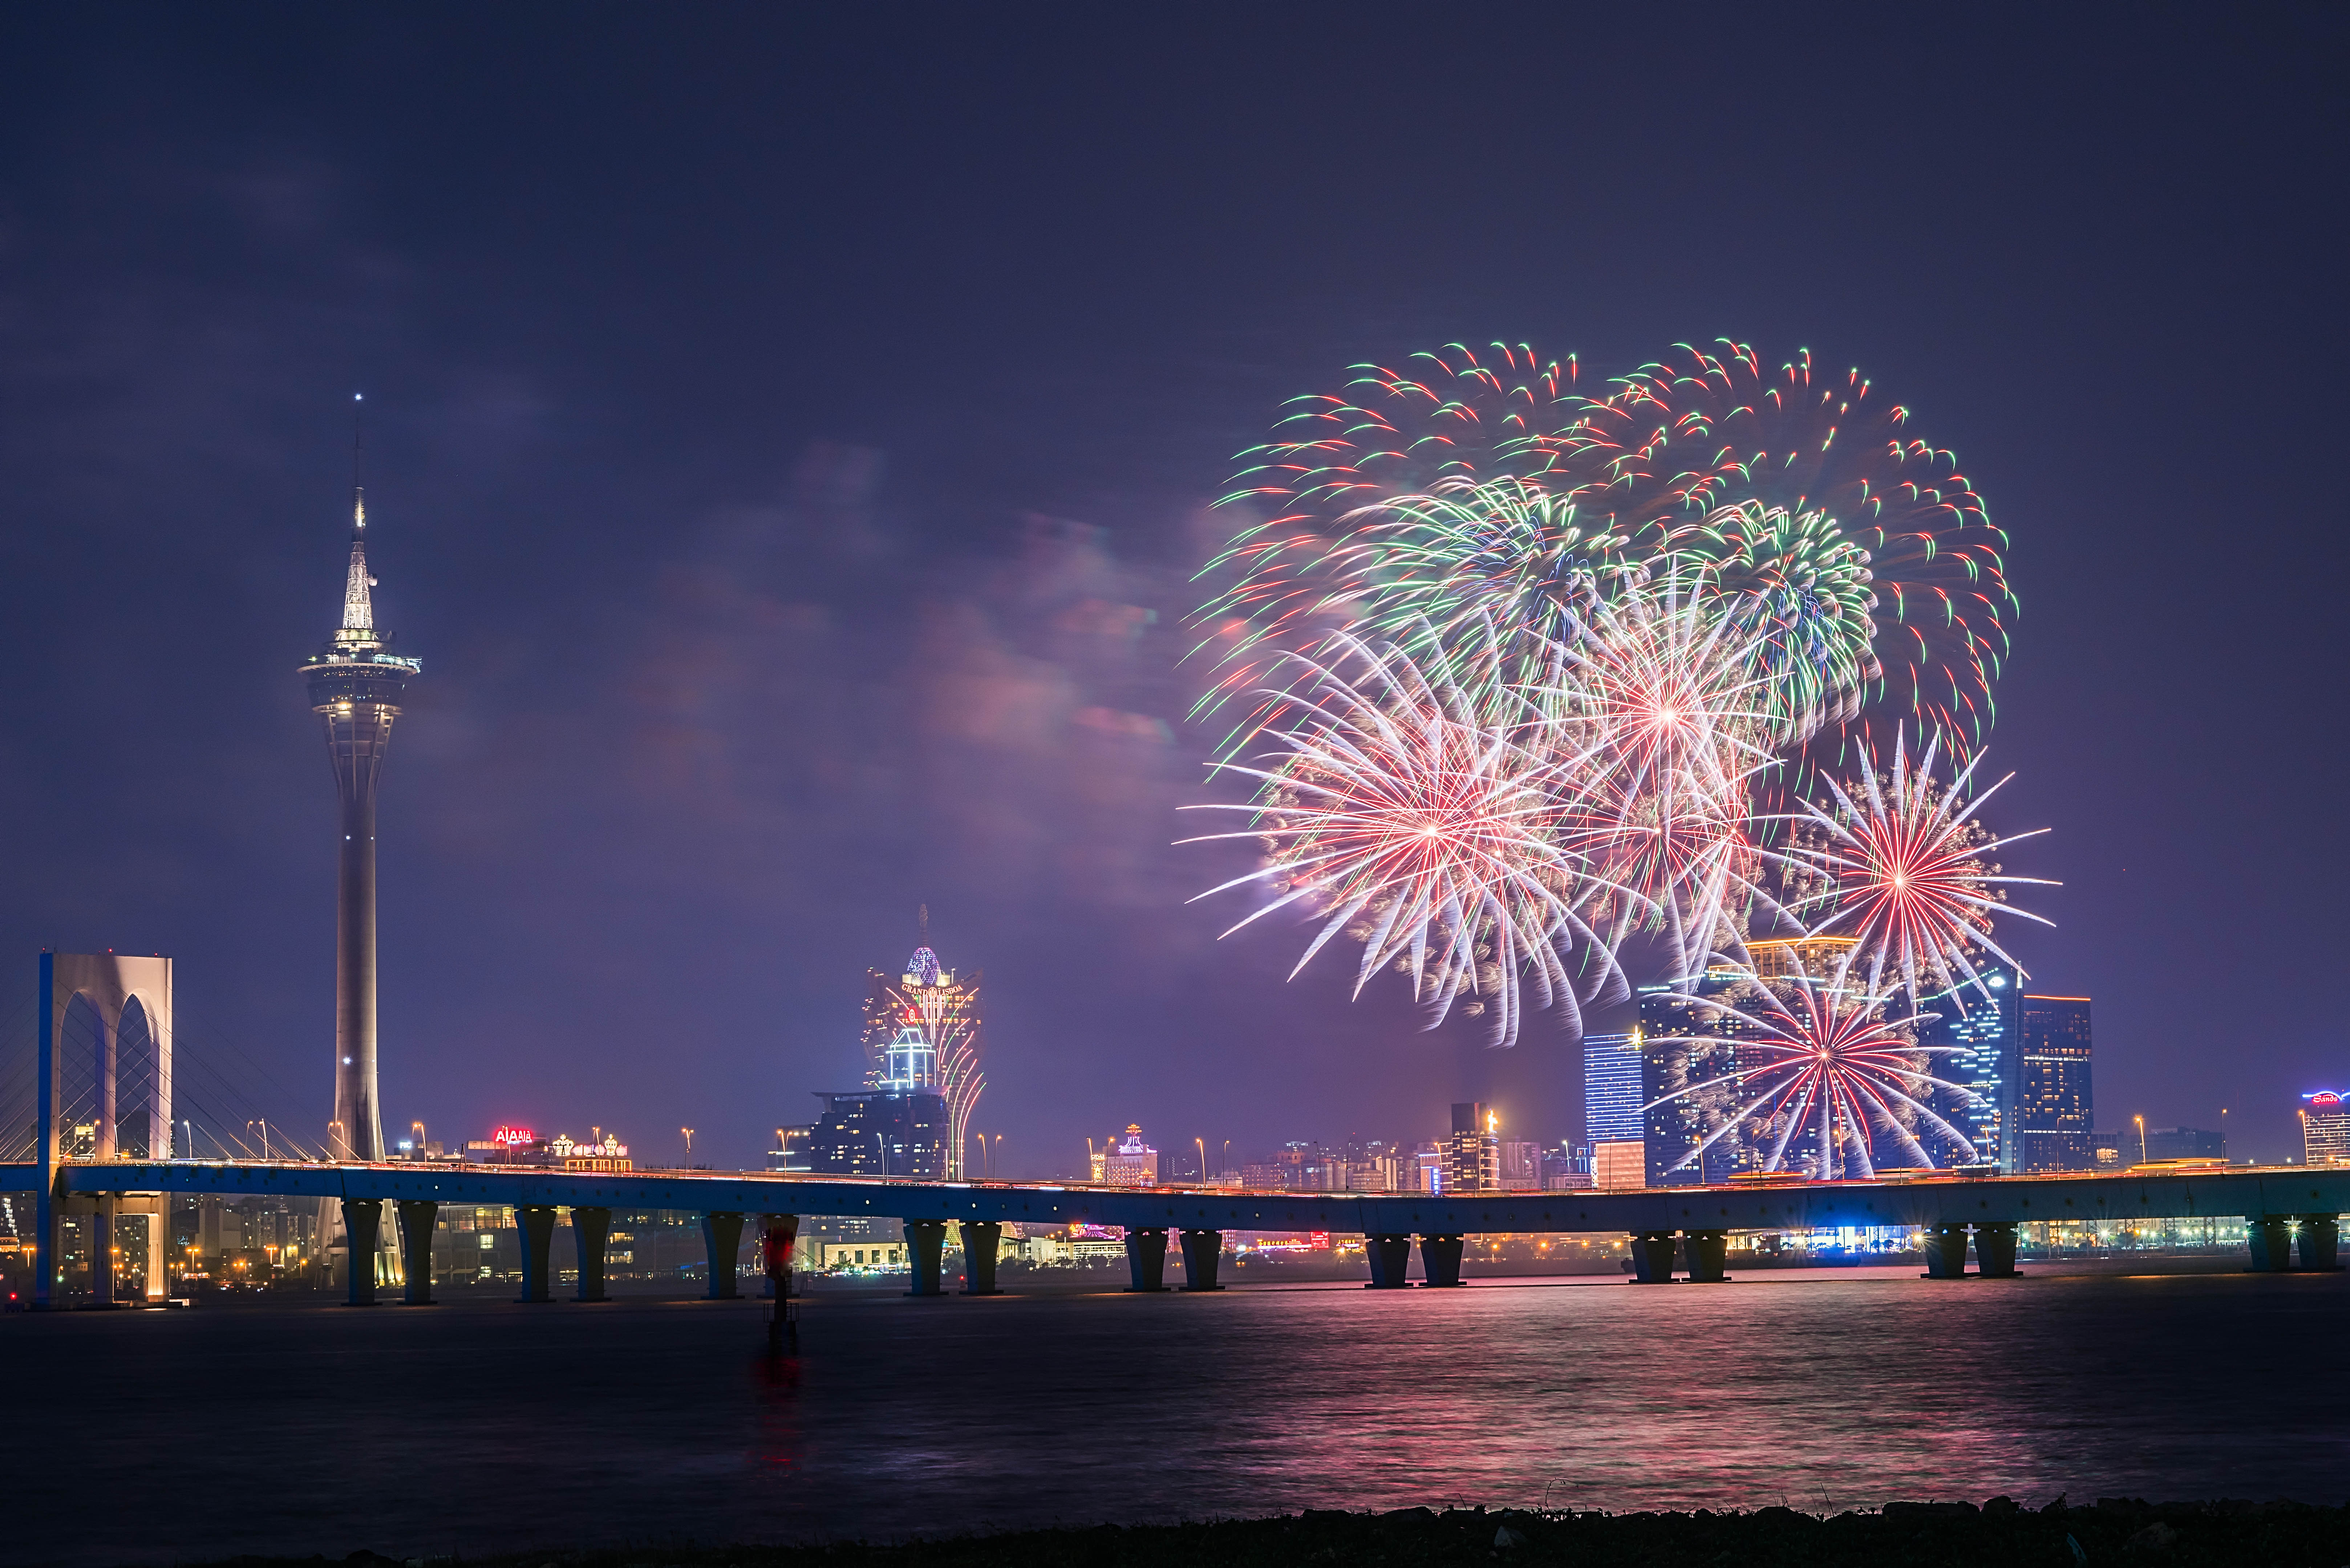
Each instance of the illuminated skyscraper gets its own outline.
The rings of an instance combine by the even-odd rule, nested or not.
[[[920,921],[924,940],[897,977],[869,970],[861,1042],[869,1057],[868,1088],[921,1089],[937,1094],[943,1101],[947,1121],[946,1179],[962,1179],[972,1113],[985,1085],[980,1063],[982,972],[974,971],[962,977],[942,968],[937,954],[927,944],[927,908]]]
[[[1602,1189],[1637,1189],[1647,1185],[1641,1035],[1638,1032],[1586,1035],[1584,1044],[1586,1120],[1586,1138],[1592,1147],[1594,1184]]]
[[[2333,1090],[2322,1090],[2303,1096],[2300,1113],[2304,1140],[2304,1163],[2311,1166],[2350,1166],[2350,1097]]]
[[[1444,1190],[1449,1193],[1493,1191],[1502,1189],[1497,1117],[1480,1103],[1459,1103],[1452,1105],[1451,1132],[1446,1147]]]
[[[2021,1005],[2021,1073],[2014,1096],[2019,1174],[2095,1169],[2090,998],[2025,995]]]
[[[1954,1048],[1934,1055],[1927,1070],[1950,1082],[1963,1085],[1968,1093],[1937,1092],[1937,1109],[1975,1145],[1979,1163],[1993,1166],[2001,1174],[2013,1174],[2022,1168],[2016,1096],[2023,1080],[2022,978],[2012,967],[1989,960],[1977,964],[1990,994],[1971,984],[1921,1002],[1919,1012],[1936,1016],[1921,1033],[1925,1044]]]
[[[341,623],[321,651],[301,666],[314,711],[322,716],[339,799],[339,826],[334,1114],[329,1132],[330,1151],[338,1158],[370,1161],[383,1157],[378,1088],[376,894],[376,794],[390,735],[409,678],[421,671],[421,660],[390,653],[391,635],[375,628],[370,592],[375,584],[366,559],[363,492],[359,485],[355,441],[354,514]]]

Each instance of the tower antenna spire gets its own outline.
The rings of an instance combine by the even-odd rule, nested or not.
[[[923,902],[918,906],[919,910],[918,920],[920,945],[927,945],[928,927],[928,913],[927,903]]]
[[[354,393],[354,437],[353,458],[354,521],[353,536],[355,541],[363,535],[365,524],[363,486],[361,483],[361,462],[363,443],[363,394]]]

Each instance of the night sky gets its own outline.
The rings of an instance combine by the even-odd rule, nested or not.
[[[1232,524],[1205,507],[1283,399],[1446,341],[1521,340],[1606,374],[1718,336],[1866,370],[1988,498],[2022,605],[1988,766],[2016,772],[1995,825],[2055,828],[2007,866],[2066,883],[2032,901],[2058,929],[2008,928],[2039,989],[2095,996],[2099,1122],[2231,1126],[2234,1154],[2296,1155],[2295,1096],[2346,1079],[2342,533],[2345,32],[2341,10],[1952,9],[1794,8],[619,6],[11,7],[0,25],[0,1005],[28,1003],[42,946],[175,956],[185,1111],[226,1125],[265,1113],[315,1139],[331,1113],[334,788],[296,668],[338,622],[348,526],[351,394],[365,392],[378,619],[425,664],[393,741],[381,811],[382,1080],[387,1132],[615,1128],[645,1157],[751,1164],[817,1090],[854,1087],[864,970],[903,964],[924,902],[944,961],[986,971],[988,1089],[976,1116],[1015,1174],[1076,1170],[1087,1137],[1137,1120],[1161,1147],[1437,1133],[1453,1099],[1490,1098],[1513,1133],[1579,1134],[1578,1053],[1546,1018],[1501,1053],[1469,1022],[1426,1034],[1399,981],[1348,1002],[1344,959],[1284,981],[1304,939],[1294,926],[1215,940],[1243,904],[1184,905],[1232,864],[1177,839],[1210,736],[1183,723],[1198,676],[1175,665],[1192,570]]]

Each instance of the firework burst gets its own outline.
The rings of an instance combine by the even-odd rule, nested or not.
[[[1806,802],[1783,864],[1791,885],[1804,890],[1790,905],[1799,919],[1813,919],[1808,934],[1856,938],[1871,990],[1889,981],[1913,1000],[1970,985],[1989,995],[1975,960],[1983,953],[2016,964],[1991,935],[1994,913],[2012,914],[2046,926],[2053,922],[2007,903],[2006,888],[2017,885],[2056,886],[2049,879],[2002,875],[1991,854],[2047,829],[1994,837],[1977,815],[2007,778],[1970,797],[1968,789],[1981,755],[1962,765],[1946,786],[1935,777],[1939,735],[1912,761],[1898,731],[1889,769],[1867,771],[1852,790],[1829,778],[1830,808]]]
[[[1520,976],[1532,975],[1541,1004],[1576,1008],[1579,990],[1564,951],[1580,950],[1586,998],[1613,975],[1612,953],[1577,912],[1599,873],[1590,858],[1564,841],[1559,824],[1576,813],[1575,783],[1543,743],[1548,732],[1541,708],[1491,670],[1501,651],[1489,635],[1420,654],[1339,633],[1320,659],[1292,656],[1305,670],[1283,692],[1291,718],[1256,732],[1270,750],[1257,763],[1226,760],[1218,768],[1255,781],[1254,802],[1195,807],[1250,812],[1248,828],[1185,841],[1257,839],[1267,864],[1210,892],[1252,885],[1275,895],[1231,929],[1236,930],[1291,905],[1310,909],[1322,922],[1292,975],[1342,932],[1361,942],[1356,992],[1386,967],[1407,973],[1437,1023],[1459,1002],[1469,1013],[1492,1012],[1496,1038],[1513,1042],[1521,1022]]]
[[[1711,562],[1753,624],[1773,626],[1767,666],[1788,728],[1797,738],[1870,703],[1978,741],[1992,719],[1990,689],[2007,650],[2004,540],[1949,452],[1909,434],[1908,410],[1877,395],[1863,377],[1815,377],[1807,352],[1772,372],[1749,346],[1723,341],[1711,353],[1687,346],[1600,390],[1578,391],[1573,371],[1517,347],[1416,357],[1408,374],[1363,366],[1341,393],[1299,400],[1271,442],[1250,450],[1225,502],[1266,508],[1201,574],[1227,582],[1199,614],[1224,672],[1202,707],[1259,683],[1278,649],[1304,648],[1331,628],[1423,615],[1440,627],[1454,607],[1514,596],[1523,610],[1544,617],[1556,599],[1627,581],[1667,555]]]
[[[1661,582],[1578,619],[1546,685],[1557,770],[1586,783],[1586,794],[1560,828],[1571,846],[1607,869],[1586,908],[1617,943],[1640,925],[1667,936],[1672,972],[1685,973],[1719,942],[1725,918],[1754,883],[1755,854],[1747,836],[1749,783],[1778,763],[1769,744],[1776,726],[1766,681],[1753,672],[1761,635],[1720,616],[1709,599],[1669,572]]]
[[[1665,359],[1618,379],[1609,396],[1589,400],[1546,462],[1546,484],[1583,501],[1586,514],[1605,513],[1610,531],[1638,536],[1660,528],[1673,538],[1722,507],[1823,520],[1867,568],[1877,602],[1873,649],[1879,668],[1866,694],[1948,732],[1981,738],[1992,716],[1989,690],[2009,647],[2004,620],[2015,608],[2002,573],[2005,540],[1949,453],[1910,434],[1908,410],[1878,396],[1861,375],[1815,376],[1808,351],[1771,371],[1749,346],[1723,340],[1711,352],[1682,345]]]
[[[1722,1028],[1723,1033],[1654,1037],[1653,1046],[1724,1050],[1731,1064],[1727,1070],[1661,1098],[1644,1109],[1705,1094],[1726,1096],[1730,1104],[1718,1127],[1683,1158],[1682,1166],[1701,1162],[1707,1150],[1727,1138],[1741,1138],[1762,1171],[1787,1169],[1790,1152],[1808,1147],[1807,1171],[1814,1179],[1875,1176],[1885,1145],[1898,1151],[1905,1167],[1934,1166],[1927,1139],[1969,1161],[1976,1158],[1974,1145],[1929,1102],[1938,1095],[1971,1099],[1973,1091],[1929,1072],[1931,1057],[1956,1048],[1922,1045],[1915,1036],[1930,1014],[1887,1020],[1894,995],[1860,987],[1857,976],[1839,963],[1823,977],[1806,973],[1799,960],[1792,975],[1765,979],[1749,968],[1723,991],[1673,998]]]

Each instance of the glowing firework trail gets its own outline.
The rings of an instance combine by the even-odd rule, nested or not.
[[[1970,798],[1966,791],[1981,756],[1962,766],[1945,788],[1933,776],[1939,735],[1912,763],[1897,732],[1889,772],[1866,772],[1853,792],[1827,779],[1834,809],[1803,803],[1810,829],[1786,851],[1789,862],[1815,875],[1819,888],[1803,904],[1810,911],[1825,910],[1809,932],[1858,938],[1873,990],[1891,977],[1913,1001],[1928,993],[1924,981],[1943,993],[1970,983],[1988,996],[1988,988],[1973,960],[1977,949],[2016,965],[1991,935],[1994,912],[2011,913],[2043,925],[2053,922],[2007,904],[2004,888],[2016,885],[2057,886],[2046,878],[2005,876],[1986,856],[2047,829],[1994,838],[1976,815],[2007,779]]]
[[[1285,691],[1295,717],[1284,726],[1258,732],[1274,750],[1263,767],[1229,760],[1218,767],[1259,782],[1255,802],[1192,807],[1251,812],[1249,829],[1190,840],[1259,839],[1270,863],[1209,893],[1255,884],[1278,894],[1231,929],[1234,931],[1292,904],[1312,910],[1323,921],[1292,975],[1343,931],[1363,943],[1355,992],[1387,966],[1409,974],[1437,1023],[1465,995],[1464,1012],[1494,1009],[1496,1038],[1513,1042],[1521,1021],[1520,972],[1533,974],[1542,1004],[1577,1010],[1577,986],[1561,949],[1580,950],[1589,996],[1615,974],[1613,954],[1575,911],[1577,900],[1591,897],[1597,874],[1586,857],[1562,842],[1561,823],[1579,811],[1581,781],[1549,753],[1547,715],[1491,670],[1501,651],[1490,634],[1420,656],[1340,633],[1322,660],[1295,656],[1305,679]]]
[[[1662,582],[1580,619],[1544,694],[1552,708],[1558,773],[1581,780],[1589,798],[1561,826],[1570,846],[1607,869],[1587,906],[1596,923],[1609,925],[1611,948],[1638,922],[1666,932],[1674,973],[1687,973],[1715,945],[1727,908],[1753,885],[1754,852],[1746,835],[1749,780],[1777,763],[1768,745],[1775,728],[1766,681],[1752,673],[1757,637],[1712,614],[1708,601],[1670,574]]]
[[[1552,603],[1628,584],[1667,555],[1711,564],[1747,624],[1773,630],[1763,650],[1785,731],[1796,739],[1871,701],[1976,739],[1991,723],[1990,686],[2007,650],[2004,542],[1950,454],[1908,434],[1908,410],[1878,397],[1859,375],[1815,379],[1807,353],[1771,372],[1748,346],[1724,342],[1714,354],[1684,346],[1597,396],[1576,392],[1573,374],[1520,347],[1416,356],[1407,374],[1364,367],[1340,395],[1299,400],[1272,441],[1251,451],[1224,503],[1265,506],[1274,515],[1243,530],[1202,572],[1228,582],[1198,616],[1224,674],[1201,708],[1263,683],[1275,650],[1305,649],[1327,629],[1422,617],[1440,628],[1460,609],[1484,608],[1510,626],[1504,606],[1513,597],[1534,631]]]
[[[1633,535],[1661,525],[1679,537],[1681,526],[1729,506],[1829,520],[1844,540],[1866,554],[1836,570],[1865,565],[1872,575],[1883,631],[1876,644],[1885,701],[1947,731],[1979,738],[1991,723],[1990,687],[2009,648],[2003,619],[2015,607],[2003,577],[2004,535],[1994,527],[1951,454],[1909,434],[1908,409],[1877,397],[1859,373],[1815,379],[1808,352],[1771,371],[1749,346],[1723,340],[1710,353],[1683,344],[1664,360],[1617,380],[1614,393],[1590,402],[1547,467],[1547,483],[1607,514],[1614,532]],[[1800,553],[1788,561],[1798,576],[1809,566]]]
[[[1199,574],[1226,582],[1196,616],[1222,672],[1201,709],[1264,684],[1287,653],[1310,650],[1328,631],[1408,622],[1412,577],[1401,580],[1407,598],[1383,609],[1363,609],[1363,601],[1417,555],[1422,566],[1436,557],[1435,538],[1465,524],[1464,542],[1483,539],[1482,514],[1502,533],[1526,528],[1547,539],[1554,518],[1512,519],[1513,502],[1540,504],[1543,490],[1511,489],[1512,481],[1539,483],[1558,427],[1574,418],[1575,363],[1543,360],[1527,346],[1495,344],[1480,352],[1460,345],[1410,357],[1402,370],[1357,364],[1340,392],[1292,399],[1269,441],[1241,453],[1244,465],[1217,504],[1262,507],[1266,520],[1243,528]],[[1390,500],[1399,507],[1384,530],[1377,513]],[[1450,624],[1453,614],[1430,605],[1432,621]],[[1492,498],[1478,500],[1477,486],[1495,483]]]
[[[1732,1021],[1738,1068],[1653,1102],[1645,1110],[1706,1091],[1727,1089],[1737,1106],[1676,1168],[1698,1162],[1716,1142],[1760,1124],[1762,1134],[1754,1140],[1762,1170],[1783,1169],[1791,1143],[1807,1134],[1814,1145],[1814,1179],[1875,1175],[1878,1138],[1891,1142],[1912,1166],[1929,1167],[1936,1163],[1914,1129],[1920,1127],[1970,1161],[1975,1146],[1922,1097],[1939,1090],[1973,1099],[1973,1091],[1924,1070],[1931,1057],[1958,1048],[1922,1046],[1912,1037],[1922,1018],[1884,1021],[1889,995],[1861,991],[1841,965],[1824,978],[1804,974],[1799,962],[1793,979],[1763,980],[1749,970],[1726,993],[1673,999]],[[1720,1047],[1722,1035],[1652,1036],[1651,1044]]]

